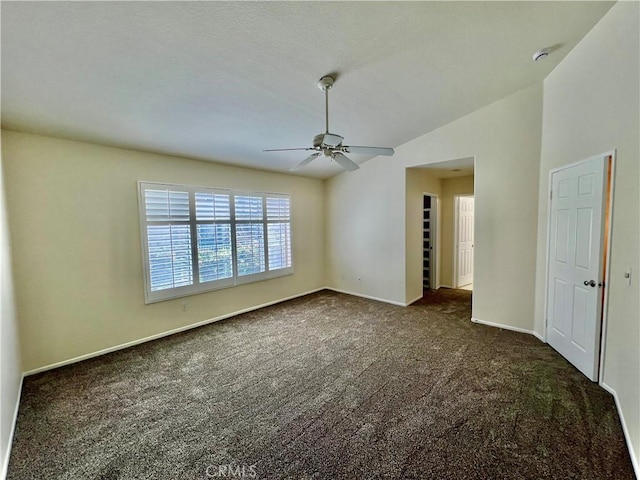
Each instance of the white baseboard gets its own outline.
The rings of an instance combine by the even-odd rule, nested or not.
[[[521,328],[497,323],[483,320],[476,318],[471,318],[472,322],[489,326],[517,332],[524,333],[535,336],[541,340],[541,336],[534,331]]]
[[[283,298],[273,301],[236,311],[213,318],[205,320],[143,338],[97,351],[27,371],[24,376],[32,375],[89,359],[151,341],[219,321],[245,313],[314,293],[326,289],[324,286],[313,290]]]
[[[19,387],[14,410],[13,419],[8,439],[7,446],[7,451],[3,453],[6,455],[2,458],[2,463],[0,466],[0,479],[5,480],[7,476],[8,472],[8,468],[10,457],[11,452],[13,444],[13,440],[17,423],[22,390],[25,375],[22,374]]]
[[[613,388],[609,386],[604,382],[600,382],[600,386],[608,392],[613,396],[618,414],[619,415],[626,443],[630,456],[633,467],[635,472],[636,478],[640,479],[640,464],[635,454],[623,412],[618,398],[617,393]]]
[[[544,339],[543,335],[535,331],[532,331],[531,333],[542,342],[545,343],[546,343],[545,339]]]
[[[443,284],[442,284],[437,287],[439,288],[443,288],[454,289],[455,287],[449,285]]]
[[[327,290],[335,291],[336,292],[350,295],[377,301],[391,304],[404,307],[408,306],[408,304],[403,302],[399,302],[391,300],[358,293],[348,291],[332,287],[326,287]],[[418,297],[422,299],[422,296]]]
[[[419,300],[423,298],[423,295],[420,295],[415,298],[405,303],[404,306],[408,306]]]

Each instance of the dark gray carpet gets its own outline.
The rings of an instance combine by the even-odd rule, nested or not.
[[[531,336],[470,323],[470,291],[441,290],[406,308],[325,291],[211,325],[25,379],[15,439],[9,467],[8,479],[204,479],[208,478],[321,479],[630,479],[634,477],[612,396],[590,382],[550,348]]]

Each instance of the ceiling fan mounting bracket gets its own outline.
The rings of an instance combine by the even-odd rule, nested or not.
[[[334,84],[335,80],[333,77],[329,76],[323,76],[318,82],[318,86],[321,90],[326,91],[332,88],[333,84]]]

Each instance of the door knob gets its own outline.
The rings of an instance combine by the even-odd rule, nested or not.
[[[589,281],[585,281],[583,282],[585,286],[589,286],[594,287],[596,286],[596,282],[595,280],[591,280]]]

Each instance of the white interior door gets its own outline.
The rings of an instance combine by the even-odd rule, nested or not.
[[[459,287],[473,283],[473,263],[474,241],[474,196],[458,197],[458,212],[457,217],[458,221],[457,230],[457,271],[456,286]]]
[[[547,283],[547,342],[593,381],[597,381],[599,360],[603,274],[604,211],[608,162],[607,157],[599,156],[555,172],[551,175],[551,196],[549,226],[549,259]]]

